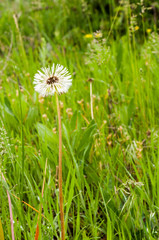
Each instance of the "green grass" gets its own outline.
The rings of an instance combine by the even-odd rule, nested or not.
[[[40,99],[33,86],[34,75],[40,67],[58,63],[67,67],[73,76],[73,83],[68,93],[59,97],[61,106],[63,145],[63,187],[66,239],[73,240],[101,239],[106,240],[151,240],[159,239],[159,229],[158,225],[159,213],[159,110],[158,104],[159,88],[159,48],[157,26],[152,26],[153,21],[137,14],[135,26],[140,26],[139,30],[131,31],[129,25],[134,9],[117,4],[113,1],[107,1],[110,5],[109,15],[102,1],[89,2],[83,1],[61,1],[53,3],[49,0],[45,2],[39,0],[39,5],[31,1],[5,1],[1,3],[0,34],[0,67],[1,71],[0,82],[0,170],[5,176],[7,184],[0,177],[0,213],[5,239],[11,239],[11,231],[7,193],[6,189],[10,192],[13,210],[15,239],[34,239],[38,217],[38,213],[13,196],[15,195],[39,211],[40,203],[43,207],[42,213],[46,218],[41,216],[40,231],[39,239],[47,240],[52,239],[60,239],[59,193],[56,178],[56,168],[58,164],[58,135],[56,102],[54,96]],[[94,120],[91,119],[89,85],[88,78],[93,78],[94,110]],[[85,39],[84,34],[92,33],[100,29],[103,35],[102,39]],[[46,159],[48,159],[43,199],[41,195]],[[15,23],[14,14],[17,14],[18,28]],[[147,28],[152,28],[152,33],[146,33]]]

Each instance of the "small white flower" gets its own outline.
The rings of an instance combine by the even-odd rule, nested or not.
[[[54,95],[55,92],[59,94],[61,94],[67,92],[69,88],[72,84],[72,77],[68,70],[63,66],[58,64],[58,65],[53,64],[52,67],[46,68],[41,68],[41,71],[37,71],[39,72],[35,74],[34,78],[34,82],[33,82],[35,90],[43,96]]]

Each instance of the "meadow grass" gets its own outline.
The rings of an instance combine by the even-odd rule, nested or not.
[[[73,76],[73,83],[68,93],[59,97],[62,118],[63,156],[63,186],[66,239],[81,240],[93,239],[122,240],[148,240],[159,239],[159,229],[158,225],[159,213],[159,143],[158,122],[159,110],[158,106],[159,86],[159,38],[155,25],[151,33],[145,29],[151,28],[141,15],[141,22],[136,22],[135,26],[140,25],[140,29],[136,31],[134,26],[130,21],[132,14],[131,6],[117,5],[112,1],[109,18],[101,1],[97,1],[100,11],[94,10],[96,6],[85,1],[61,1],[52,3],[49,1],[36,3],[29,1],[6,1],[1,4],[0,33],[0,65],[1,69],[0,86],[0,171],[5,175],[6,183],[1,176],[0,187],[0,217],[4,233],[5,239],[11,239],[11,228],[7,193],[7,189],[10,194],[13,213],[15,239],[34,239],[37,222],[40,215],[39,227],[39,239],[47,240],[52,239],[60,239],[60,222],[58,176],[58,127],[56,103],[55,97],[42,98],[34,91],[33,82],[34,75],[39,68],[53,63],[58,63],[67,67]],[[89,78],[92,78],[93,104],[94,120],[91,116],[90,93]],[[102,38],[96,38],[94,34],[90,39],[83,36],[87,34],[92,34],[101,27]],[[45,177],[45,182],[43,198],[41,192]],[[124,31],[120,30],[123,23]],[[47,166],[45,175],[46,160]]]

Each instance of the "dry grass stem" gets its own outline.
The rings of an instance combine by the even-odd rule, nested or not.
[[[94,119],[93,108],[93,100],[92,87],[92,81],[90,81],[90,98],[91,112],[91,118]]]

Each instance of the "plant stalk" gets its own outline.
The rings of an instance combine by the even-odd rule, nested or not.
[[[92,81],[90,81],[90,97],[91,111],[91,115],[92,119],[94,119],[93,108],[93,100],[92,87]]]
[[[59,192],[60,208],[60,212],[61,228],[61,232],[62,240],[65,240],[65,234],[64,217],[63,201],[62,184],[62,134],[61,121],[60,108],[59,104],[58,97],[57,93],[55,93],[56,97],[57,110],[58,114],[59,136]]]

